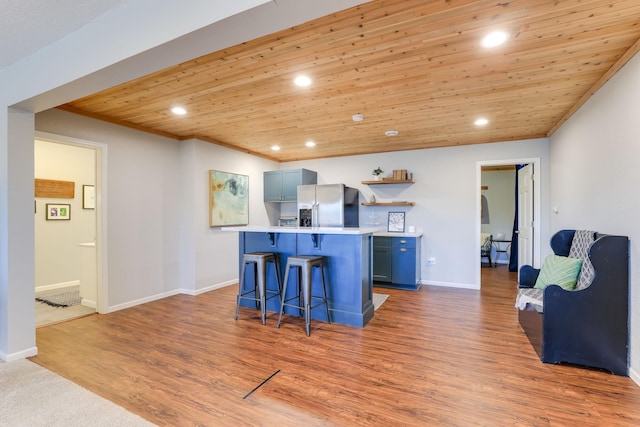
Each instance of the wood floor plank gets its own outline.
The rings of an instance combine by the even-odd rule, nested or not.
[[[542,364],[518,324],[515,307],[516,276],[503,267],[482,269],[482,291],[423,286],[419,291],[375,290],[391,295],[364,329],[312,321],[311,337],[305,336],[303,319],[287,316],[278,330],[276,313],[269,313],[266,327],[261,324],[259,311],[241,307],[239,320],[234,320],[236,286],[231,286],[194,297],[179,295],[106,315],[96,315],[37,329],[38,355],[31,360],[159,425],[192,426],[267,425],[290,426],[428,425],[439,426],[567,426],[640,426],[640,388],[629,378],[572,366]],[[247,394],[279,369],[278,373],[245,399]]]

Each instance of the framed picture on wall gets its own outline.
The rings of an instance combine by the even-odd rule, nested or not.
[[[249,176],[214,170],[209,170],[209,225],[212,227],[238,225],[247,225],[249,212]]]
[[[70,220],[70,204],[46,204],[46,220]]]
[[[405,228],[405,212],[388,212],[388,232],[404,232]]]
[[[83,197],[82,201],[83,205],[83,209],[95,209],[95,185],[83,185],[82,187],[83,193]]]

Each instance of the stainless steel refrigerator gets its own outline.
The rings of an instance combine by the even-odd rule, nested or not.
[[[299,223],[299,227],[359,227],[359,219],[358,190],[354,188],[348,187],[343,184],[329,184],[325,185],[299,185],[297,188],[297,203]]]

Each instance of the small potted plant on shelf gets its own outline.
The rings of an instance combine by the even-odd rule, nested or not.
[[[379,167],[375,168],[372,173],[374,175],[374,179],[377,181],[381,180],[381,176],[384,171]]]

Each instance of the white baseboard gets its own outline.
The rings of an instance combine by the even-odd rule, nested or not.
[[[234,279],[216,284],[196,290],[184,289],[179,289],[132,301],[108,307],[104,313],[110,313],[135,306],[154,301],[176,295],[180,294],[184,294],[192,296],[196,296],[210,291],[226,287],[238,283],[238,279]]]
[[[39,286],[35,288],[35,292],[47,291],[52,290],[80,285],[80,281],[79,280],[75,280],[73,281],[56,283],[54,284]]]
[[[446,287],[465,289],[479,290],[480,288],[478,286],[471,284],[457,283],[449,282],[427,281],[422,280],[419,282],[423,285],[431,286]]]
[[[203,288],[199,289],[195,291],[194,295],[198,295],[211,291],[233,285],[237,284],[239,279],[234,279],[232,280],[216,284]]]
[[[640,377],[639,373],[632,368],[630,368],[629,371],[629,376],[636,384],[640,386]]]
[[[38,352],[36,347],[33,347],[26,349],[19,352],[8,354],[0,352],[0,359],[6,362],[11,362],[29,357],[36,356]]]
[[[81,305],[95,309],[97,309],[97,302],[95,301],[89,300],[85,298],[82,298],[81,301]]]
[[[179,289],[167,292],[158,294],[152,296],[130,301],[112,306],[108,306],[104,314],[110,313],[132,307],[154,301],[173,296],[181,293]]]

